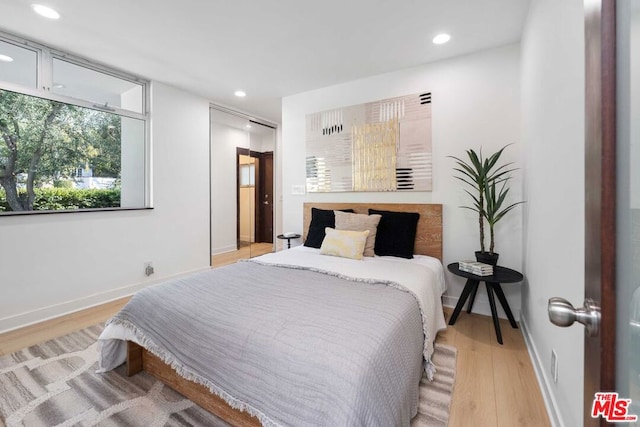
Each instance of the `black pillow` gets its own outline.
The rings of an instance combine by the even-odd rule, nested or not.
[[[333,210],[327,210],[315,208],[312,208],[312,216],[304,246],[316,248],[320,248],[325,237],[325,227],[335,228],[335,215]],[[354,213],[353,209],[346,209],[340,211]]]
[[[384,211],[369,209],[369,214],[380,214],[381,218],[378,225],[374,250],[375,254],[381,256],[395,256],[409,259],[413,258],[415,240],[419,213]]]

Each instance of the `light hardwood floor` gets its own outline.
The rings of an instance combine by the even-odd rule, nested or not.
[[[499,345],[496,340],[492,322],[490,317],[462,312],[454,326],[449,326],[445,332],[439,334],[436,342],[454,346],[458,349],[457,369],[449,427],[476,426],[483,427],[532,426],[541,427],[550,425],[542,397],[520,329],[512,329],[506,320],[501,322],[504,345]],[[129,298],[115,301],[43,323],[0,335],[0,356],[37,343],[104,321],[123,306]],[[452,309],[446,308],[445,313],[448,320]]]
[[[131,297],[126,297],[114,301],[86,309],[47,321],[11,331],[0,335],[0,355],[11,353],[26,347],[40,343],[105,321],[122,308]]]
[[[212,256],[212,265],[214,268],[234,263],[240,259],[245,259],[262,255],[273,252],[273,243],[252,243],[251,245],[242,247],[238,250],[223,253]]]
[[[467,426],[533,426],[538,427],[551,426],[521,329],[512,329],[506,318],[500,320],[503,341],[503,345],[498,344],[491,317],[467,313],[463,311],[456,320],[456,324],[438,335],[436,342],[454,346],[458,351],[456,379],[449,423],[450,427]],[[445,314],[448,322],[452,309],[445,307]]]

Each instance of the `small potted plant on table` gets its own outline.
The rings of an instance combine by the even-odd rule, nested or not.
[[[518,205],[525,202],[520,201],[506,206],[505,201],[509,191],[508,183],[515,168],[511,168],[512,162],[498,165],[499,159],[508,145],[484,159],[481,150],[477,152],[471,148],[465,152],[470,160],[466,161],[454,156],[448,156],[455,160],[457,165],[454,169],[458,174],[454,176],[471,188],[464,191],[472,198],[472,206],[462,206],[463,208],[472,210],[478,214],[480,245],[480,251],[475,252],[477,261],[493,265],[497,264],[499,254],[495,253],[495,237],[494,230],[495,226],[504,216]],[[489,251],[485,251],[485,219],[489,227],[490,235],[490,242]]]

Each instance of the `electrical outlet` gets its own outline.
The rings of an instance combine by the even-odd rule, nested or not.
[[[557,383],[558,377],[558,364],[557,355],[555,349],[552,349],[551,356],[551,373],[554,383]]]
[[[145,262],[144,265],[144,271],[146,276],[149,276],[153,274],[154,272],[154,268],[152,262]]]

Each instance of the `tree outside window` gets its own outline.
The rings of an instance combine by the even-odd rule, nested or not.
[[[0,211],[24,211],[120,207],[122,119],[119,115],[0,89],[0,186]]]

